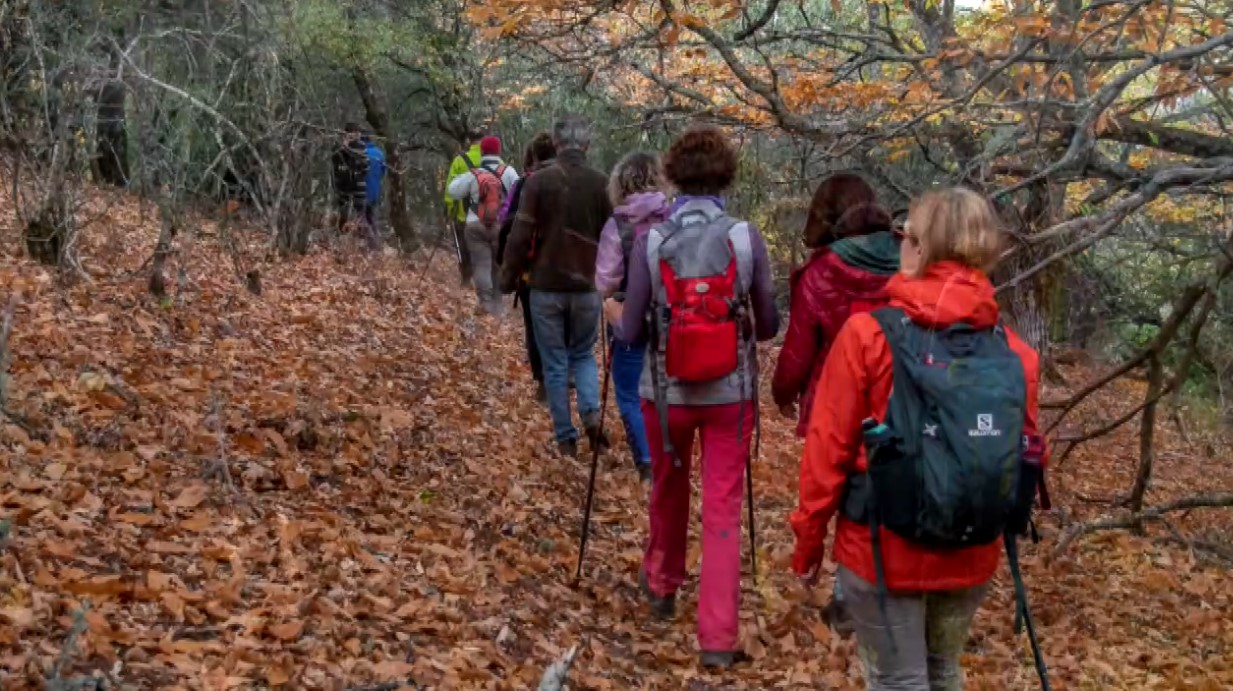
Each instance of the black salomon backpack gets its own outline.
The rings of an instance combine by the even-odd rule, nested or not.
[[[1046,672],[1027,610],[1026,596],[1019,572],[1016,537],[1027,532],[1033,502],[1043,484],[1040,441],[1024,435],[1024,421],[1027,410],[1027,383],[1021,359],[1010,347],[1004,327],[977,329],[962,323],[938,330],[921,327],[898,308],[888,307],[873,311],[892,353],[893,383],[885,421],[866,420],[864,429],[869,473],[849,478],[843,514],[851,520],[870,525],[880,607],[884,612],[886,590],[879,527],[883,527],[908,540],[934,550],[959,549],[1004,540],[1017,593],[1016,621],[1026,622],[1042,683],[1048,688]]]

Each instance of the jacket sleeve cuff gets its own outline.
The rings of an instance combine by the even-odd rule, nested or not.
[[[812,545],[804,543],[798,540],[792,559],[792,568],[795,574],[799,576],[805,575],[816,566],[824,560],[824,542],[821,542],[816,545]]]
[[[799,575],[804,575],[815,566],[823,561],[825,553],[826,524],[819,529],[792,519],[792,526],[796,535],[795,547],[792,559],[792,570]]]
[[[788,405],[796,402],[797,394],[781,382],[777,382],[773,381],[772,386],[772,398],[774,403],[778,406]]]

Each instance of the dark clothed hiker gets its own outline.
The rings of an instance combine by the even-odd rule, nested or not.
[[[571,372],[577,386],[577,406],[584,430],[593,444],[603,443],[599,428],[599,395],[598,374],[593,350],[598,334],[601,305],[594,283],[596,250],[601,230],[612,210],[607,194],[607,176],[586,164],[586,152],[590,143],[589,124],[570,116],[554,124],[553,139],[557,154],[553,163],[537,171],[526,183],[506,248],[502,270],[502,289],[513,292],[526,274],[535,336],[543,363],[548,399],[557,447],[565,456],[576,456],[578,435],[570,408],[568,383]]]
[[[353,123],[348,123],[345,127],[342,141],[332,154],[331,161],[331,169],[336,209],[338,213],[337,229],[341,232],[349,224],[365,223],[366,218],[365,214],[367,194],[368,159],[359,127]]]
[[[520,204],[521,194],[526,181],[535,171],[552,164],[555,157],[555,150],[550,133],[540,132],[528,146],[524,156],[524,175],[516,182],[507,199],[501,214],[497,255],[498,263],[503,263],[506,245]],[[515,292],[515,300],[521,307],[524,330],[524,344],[533,380],[536,384],[536,400],[542,403],[547,403],[547,394],[544,382],[542,360],[535,340],[533,321],[530,308],[530,289],[524,276],[519,282]]]

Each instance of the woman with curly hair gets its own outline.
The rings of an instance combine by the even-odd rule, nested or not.
[[[738,643],[742,493],[754,424],[754,382],[757,376],[756,341],[770,340],[778,330],[769,260],[763,238],[750,223],[727,215],[724,195],[737,173],[737,153],[717,127],[690,128],[673,143],[664,160],[664,175],[679,193],[669,210],[669,218],[633,242],[624,304],[609,298],[604,310],[620,339],[630,342],[650,337],[640,390],[653,467],[649,533],[639,580],[654,614],[667,619],[675,614],[675,596],[686,576],[686,548],[690,510],[690,466],[694,439],[700,440],[702,485],[702,561],[697,620],[702,665],[727,668],[744,657]],[[645,334],[647,320],[653,328]]]
[[[667,218],[668,204],[664,192],[659,159],[654,153],[634,152],[624,157],[615,167],[609,179],[609,196],[615,210],[602,231],[597,254],[596,285],[602,295],[623,301],[628,275],[629,255],[636,240],[644,236],[651,227]],[[639,396],[639,382],[643,368],[646,345],[645,339],[634,342],[611,338],[611,365],[615,396],[635,465],[641,479],[645,484],[652,480],[651,459]]]

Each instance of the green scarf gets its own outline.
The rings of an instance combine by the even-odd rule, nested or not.
[[[845,238],[832,243],[829,247],[847,264],[879,275],[892,275],[899,271],[899,243],[891,232],[883,231],[870,234]]]

